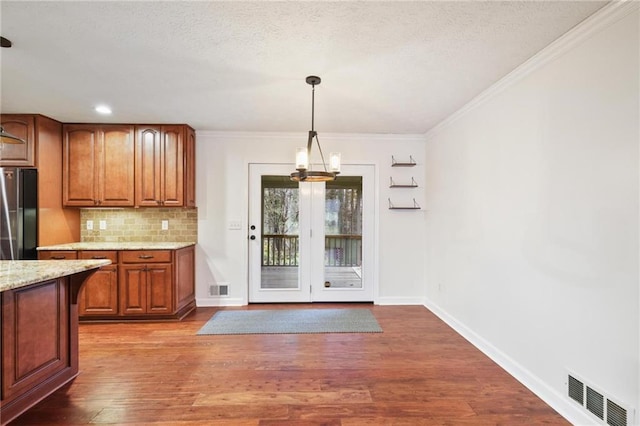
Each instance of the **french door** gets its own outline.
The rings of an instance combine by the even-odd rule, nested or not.
[[[373,300],[374,214],[374,165],[344,166],[342,172],[334,182],[294,182],[289,179],[292,165],[262,164],[249,164],[249,302],[288,302],[337,301],[352,302]]]

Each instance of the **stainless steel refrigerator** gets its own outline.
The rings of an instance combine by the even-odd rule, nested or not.
[[[37,259],[37,198],[37,170],[25,168],[0,168],[0,260]]]

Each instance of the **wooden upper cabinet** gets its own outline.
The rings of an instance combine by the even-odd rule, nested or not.
[[[99,145],[99,131],[95,126],[79,125],[63,125],[63,206],[92,206],[97,205],[98,196],[97,189],[97,184],[99,171],[97,166]]]
[[[195,205],[195,194],[189,194],[194,191],[187,189],[185,182],[195,181],[195,172],[194,165],[189,165],[188,161],[195,162],[190,157],[195,157],[194,153],[190,154],[189,147],[195,144],[195,134],[190,127],[183,125],[173,125],[145,126],[141,125],[136,127],[136,206],[148,206],[175,207]],[[186,197],[192,197],[192,205]],[[193,173],[193,178],[189,177],[189,173]]]
[[[5,131],[24,140],[26,144],[3,144],[0,151],[0,167],[36,167],[36,140],[35,123],[36,119],[34,115],[18,114],[6,114],[0,116],[0,122]]]
[[[63,128],[63,205],[79,207],[195,207],[195,131],[187,125],[131,125],[109,124],[65,124]]]
[[[196,179],[195,174],[195,143],[196,137],[194,129],[187,127],[185,142],[185,206],[190,207],[195,207],[196,205],[195,183]]]
[[[136,205],[141,206],[155,206],[159,205],[160,193],[161,132],[160,127],[154,127],[145,126],[141,127],[136,127],[135,146],[135,183]]]
[[[101,191],[101,206],[134,206],[134,200],[134,143],[134,128],[130,125],[110,125],[102,127],[103,145],[100,153],[101,157],[99,163],[102,167],[100,177],[99,187]]]
[[[63,126],[63,205],[68,206],[95,207],[134,206],[134,130],[132,125],[95,125],[73,124]]]
[[[162,126],[162,165],[161,169],[162,197],[162,206],[184,206],[184,148],[185,126]]]

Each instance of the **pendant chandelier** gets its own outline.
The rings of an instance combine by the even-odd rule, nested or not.
[[[290,177],[292,181],[313,182],[320,182],[333,181],[340,172],[340,161],[341,163],[340,153],[332,152],[329,159],[329,168],[327,168],[314,124],[315,88],[321,81],[320,77],[314,76],[308,76],[305,81],[312,86],[312,110],[311,129],[308,133],[308,142],[306,148],[298,148],[296,152],[296,172],[291,173]],[[316,141],[322,162],[323,170],[314,171],[310,169],[310,155],[314,139]]]

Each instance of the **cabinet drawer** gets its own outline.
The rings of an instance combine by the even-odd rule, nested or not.
[[[79,259],[106,259],[110,260],[113,264],[117,263],[118,259],[117,251],[98,251],[93,250],[89,251],[83,251],[79,252]]]
[[[72,250],[65,250],[63,251],[39,251],[39,260],[77,260],[77,252]]]
[[[170,263],[172,259],[171,250],[134,250],[130,251],[120,251],[121,263]]]

